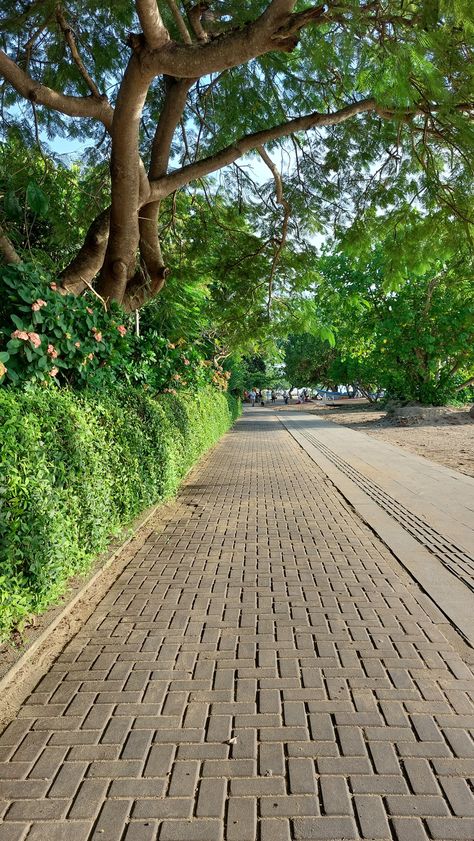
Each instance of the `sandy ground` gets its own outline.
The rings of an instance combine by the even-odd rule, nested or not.
[[[363,401],[351,407],[345,401],[324,407],[316,403],[307,404],[301,408],[337,423],[357,430],[447,466],[469,476],[474,477],[474,422],[469,415],[470,406],[460,407],[447,407],[434,411],[434,417],[421,420],[409,419],[406,426],[393,419],[387,418],[385,410],[378,410]]]

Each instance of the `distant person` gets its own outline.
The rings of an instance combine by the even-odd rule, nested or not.
[[[275,403],[277,396],[275,391],[273,389],[271,392],[271,399],[272,403]]]
[[[254,389],[252,389],[249,394],[249,397],[251,405],[253,408],[255,405],[256,397],[257,397],[256,393]]]
[[[283,396],[284,401],[285,405],[288,405],[289,397],[289,395],[287,391],[284,391]]]

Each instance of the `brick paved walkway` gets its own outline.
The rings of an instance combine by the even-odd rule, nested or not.
[[[245,417],[204,462],[170,512],[161,531],[152,533],[80,634],[75,637],[0,739],[2,817],[0,841],[156,841],[287,841],[291,839],[394,839],[408,841],[474,838],[474,744],[468,728],[473,725],[473,674],[416,599],[417,589],[388,552],[348,508],[333,487],[271,414],[257,409]]]

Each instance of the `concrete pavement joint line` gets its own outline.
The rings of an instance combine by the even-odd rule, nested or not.
[[[319,440],[312,434],[299,428],[297,422],[293,422],[299,433],[318,449],[342,472],[372,499],[396,520],[423,545],[427,547],[451,573],[455,575],[470,589],[474,592],[474,559],[450,541],[446,539],[428,524],[419,517],[411,512],[393,497],[387,493],[374,482],[366,477]]]
[[[292,429],[290,424],[279,418],[282,425],[319,468],[323,470],[334,486],[356,513],[382,541],[407,571],[420,588],[420,592],[429,598],[439,616],[438,622],[441,623],[447,620],[453,633],[457,633],[460,639],[472,649],[474,645],[474,597],[472,592],[458,576],[454,576],[446,566],[441,564],[439,559],[398,521],[387,512],[326,456],[323,451],[316,447],[296,428]]]

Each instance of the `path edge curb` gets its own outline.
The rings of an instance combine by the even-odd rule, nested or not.
[[[54,633],[62,623],[67,622],[76,607],[82,600],[86,600],[94,586],[111,568],[131,543],[139,537],[140,533],[153,518],[163,516],[167,507],[175,504],[183,488],[192,478],[194,473],[221,443],[225,437],[234,428],[235,423],[210,447],[206,450],[190,468],[181,481],[175,495],[159,501],[144,511],[123,527],[118,537],[111,541],[111,547],[97,556],[96,561],[99,565],[95,572],[81,584],[78,590],[64,605],[14,663],[7,670],[0,680],[0,734],[4,731],[41,677],[90,617],[100,602],[131,560],[126,554],[117,569],[110,584],[98,592],[97,598],[90,601],[90,610],[63,636],[54,644],[52,640]],[[40,664],[32,666],[34,655],[49,643],[48,650]],[[47,611],[40,615],[47,616]],[[147,539],[144,533],[143,542]],[[56,607],[51,605],[52,611]],[[19,682],[15,681],[19,675]]]
[[[102,555],[97,556],[97,561],[100,565],[71,598],[67,600],[63,607],[46,626],[0,679],[0,696],[7,709],[4,715],[0,713],[0,732],[12,718],[39,678],[39,669],[33,668],[33,675],[29,670],[35,655],[46,643],[50,643],[54,633],[63,622],[68,619],[76,606],[87,597],[97,583],[120,557],[120,556],[152,518],[174,500],[166,500],[156,504],[140,515],[122,530],[122,535],[131,532],[125,539],[118,538],[119,543]],[[50,644],[45,660],[41,664],[41,669],[52,663],[78,631],[78,627],[72,627],[69,635],[58,639],[57,644]],[[84,623],[108,591],[100,589],[96,598],[90,602],[90,611],[84,621]],[[130,559],[125,556],[123,562],[116,571],[114,579],[118,578]],[[12,692],[15,687],[15,700],[10,703],[9,696]],[[25,671],[24,677],[20,677],[20,687],[14,680]],[[99,559],[105,555],[105,559],[101,564]],[[51,605],[51,610],[56,606]]]

